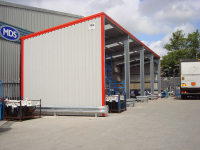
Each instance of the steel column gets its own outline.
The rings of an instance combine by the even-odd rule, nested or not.
[[[141,51],[140,49],[140,96],[144,96],[144,47]]]
[[[161,76],[160,72],[161,74],[160,65],[160,59],[156,59],[155,62],[157,63],[158,67],[158,94],[161,94]]]
[[[127,34],[127,37],[124,41],[124,55],[125,69],[124,67],[125,73],[125,86],[126,98],[129,99],[130,97],[130,59],[129,50],[130,52],[129,43],[129,37]]]
[[[0,99],[1,97],[1,79],[0,81]]]
[[[150,72],[151,86],[151,95],[154,95],[154,59],[153,61],[154,55],[153,55],[149,57],[150,61]]]

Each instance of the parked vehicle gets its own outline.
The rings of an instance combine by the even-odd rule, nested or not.
[[[182,59],[184,60],[180,60],[180,73],[181,81],[180,87],[181,99],[184,99],[188,97],[188,96],[193,97],[199,97],[200,99],[200,59]]]

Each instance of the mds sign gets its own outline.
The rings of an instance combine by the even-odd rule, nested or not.
[[[18,41],[20,39],[20,35],[19,31],[12,27],[10,26],[4,25],[0,27],[0,35],[4,38],[11,41]]]

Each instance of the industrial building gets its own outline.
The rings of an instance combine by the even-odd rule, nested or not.
[[[161,93],[160,88],[160,57],[154,52],[111,18],[106,13],[100,13],[87,17],[80,16],[62,13],[8,3],[0,2],[0,12],[4,14],[4,19],[0,21],[14,27],[19,30],[24,30],[26,34],[21,34],[21,48],[20,41],[11,42],[4,39],[0,39],[2,43],[8,44],[1,48],[1,58],[14,58],[13,64],[7,59],[1,59],[1,69],[0,80],[2,80],[2,97],[20,97],[24,98],[37,99],[42,99],[42,107],[45,108],[91,108],[95,107],[102,108],[107,104],[105,98],[107,94],[116,94],[116,92],[123,92],[128,100],[133,93],[139,92],[141,96],[145,95],[145,91],[149,90],[152,95]],[[19,18],[20,22],[9,21],[6,16],[20,14],[15,18]],[[22,13],[30,21],[20,18]],[[4,13],[8,11],[13,12],[15,9],[20,13]],[[12,48],[17,50],[11,54]],[[13,67],[15,63],[19,68]],[[36,23],[30,24],[31,20]],[[11,69],[6,69],[9,65]]]
[[[18,30],[21,36],[27,35],[31,33],[37,32],[48,28],[82,18],[83,16],[76,15],[65,13],[49,10],[22,5],[0,1],[0,15],[1,13],[0,22],[0,27],[4,25],[8,26],[13,27]],[[13,41],[8,40],[4,38],[0,35],[0,74],[1,88],[0,97],[8,97],[14,99],[20,99],[20,70],[21,40]]]

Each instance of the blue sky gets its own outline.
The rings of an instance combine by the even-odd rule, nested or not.
[[[167,51],[163,48],[165,44],[169,43],[169,39],[173,32],[177,31],[177,29],[182,29],[186,35],[189,33],[196,31],[196,29],[200,29],[200,0],[2,0],[5,1],[36,7],[58,11],[75,14],[79,15],[86,16],[92,15],[100,12],[104,12],[116,21],[136,37],[149,47],[160,56],[166,55]]]

